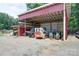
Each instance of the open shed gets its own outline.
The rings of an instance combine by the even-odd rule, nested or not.
[[[51,3],[53,4],[48,4],[41,6],[37,8],[31,9],[33,10],[26,11],[26,12],[19,15],[17,16],[19,16],[19,20],[26,23],[30,23],[30,25],[35,27],[38,26],[42,27],[46,27],[46,29],[47,31],[58,30],[63,32],[63,19],[64,15],[63,17],[64,13],[63,15],[64,11],[63,13],[64,9],[64,4],[62,3]],[[27,26],[27,25],[26,24],[26,26]],[[20,32],[21,32],[21,31],[20,30]],[[24,32],[23,31],[23,33],[24,33]]]

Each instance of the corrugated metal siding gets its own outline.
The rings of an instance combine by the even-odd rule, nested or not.
[[[63,31],[63,22],[53,22],[52,25],[52,29],[56,29],[60,31]]]
[[[55,29],[61,31],[63,31],[63,22],[52,22],[52,30]],[[50,23],[43,23],[42,22],[41,27],[46,27],[46,30],[49,31],[50,31],[51,27],[50,29]]]
[[[43,23],[42,22],[41,27],[46,27],[46,30],[49,31],[50,31],[50,23]]]

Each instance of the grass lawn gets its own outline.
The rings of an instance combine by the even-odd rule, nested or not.
[[[0,36],[4,35],[2,34],[4,33],[0,32]]]

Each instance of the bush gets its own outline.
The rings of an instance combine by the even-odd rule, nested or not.
[[[77,31],[79,27],[78,26],[78,19],[74,16],[75,17],[70,17],[68,25],[69,29],[70,32],[73,33]]]

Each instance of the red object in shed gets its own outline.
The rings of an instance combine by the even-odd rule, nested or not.
[[[24,26],[20,26],[19,29],[19,36],[24,36],[25,34],[26,28]]]

